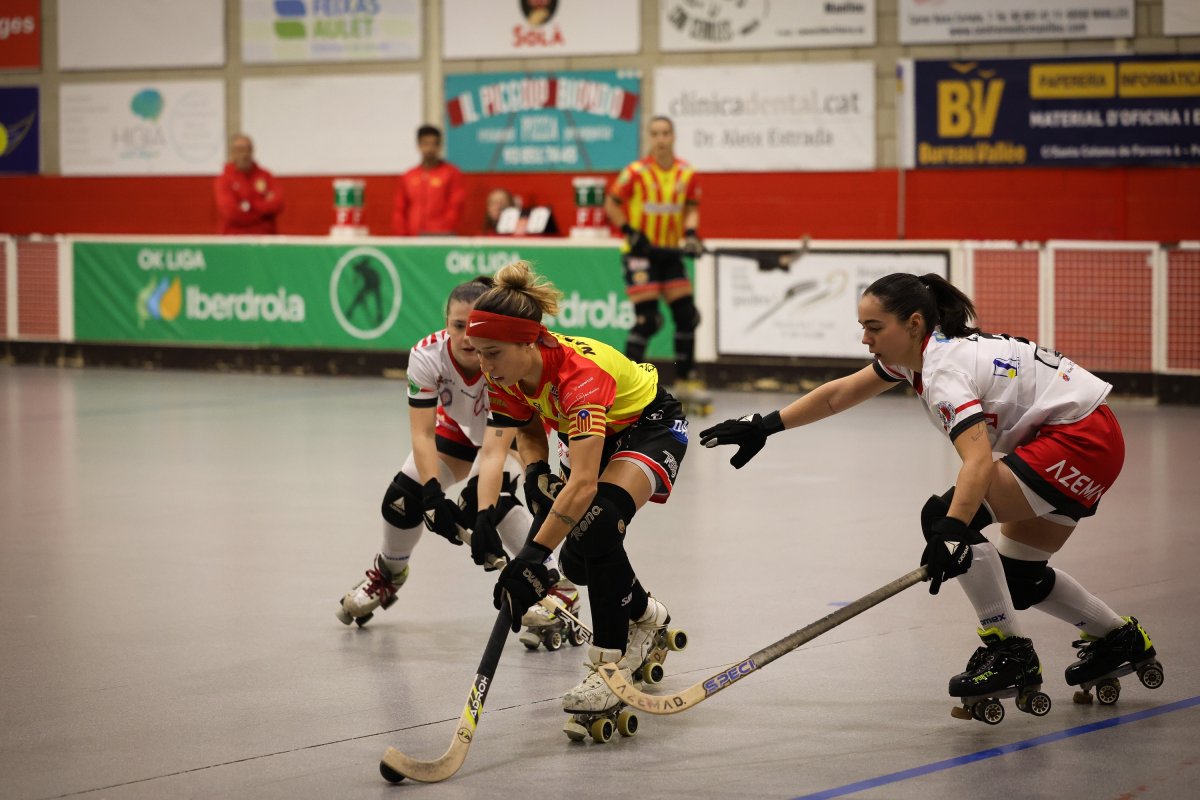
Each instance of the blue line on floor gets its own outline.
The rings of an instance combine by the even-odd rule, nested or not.
[[[1067,729],[1026,740],[981,751],[849,784],[839,787],[797,797],[792,800],[825,800],[844,796],[936,772],[1024,750],[1092,732],[1200,705],[1200,695],[1157,707]]]

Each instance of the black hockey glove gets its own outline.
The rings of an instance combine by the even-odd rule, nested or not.
[[[738,470],[751,460],[765,445],[767,437],[785,429],[778,410],[763,416],[756,413],[732,420],[727,420],[700,432],[700,444],[710,448],[719,445],[736,444],[739,448],[729,461]]]
[[[474,563],[484,567],[485,571],[493,571],[497,569],[496,562],[507,559],[507,554],[503,546],[497,527],[501,515],[496,506],[490,506],[477,514],[471,537],[471,550]]]
[[[526,506],[534,517],[545,517],[565,482],[560,477],[552,472],[548,463],[544,461],[536,461],[526,467],[524,475],[524,494]]]
[[[544,563],[551,550],[542,545],[531,541],[525,545],[513,560],[509,561],[499,575],[493,594],[494,606],[498,610],[505,604],[510,612],[512,632],[519,632],[521,628],[521,618],[527,609],[545,597],[551,585],[548,571]]]
[[[941,584],[945,581],[965,573],[969,569],[971,561],[970,541],[981,536],[969,529],[966,523],[948,516],[934,521],[930,527],[930,536],[921,557],[921,564],[926,567],[930,577],[930,595],[938,594]]]
[[[684,254],[695,258],[701,256],[705,251],[704,244],[698,235],[697,231],[693,228],[686,229],[681,249]]]
[[[651,250],[651,244],[643,232],[634,228],[627,223],[621,227],[621,231],[629,245],[629,255],[645,257],[649,255]]]
[[[446,497],[439,482],[436,478],[432,478],[422,486],[422,504],[424,511],[424,522],[428,529],[458,546],[464,544],[458,535],[457,514],[457,504]]]

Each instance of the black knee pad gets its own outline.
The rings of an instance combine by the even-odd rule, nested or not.
[[[415,480],[401,472],[394,477],[385,493],[381,508],[383,518],[390,524],[401,529],[415,528],[423,523],[423,505],[422,486]]]
[[[1024,561],[1001,555],[1001,560],[1010,594],[1015,608],[1019,610],[1024,610],[1041,602],[1049,596],[1055,584],[1056,574],[1046,561]]]
[[[562,574],[575,584],[580,586],[587,585],[588,577],[584,556],[579,551],[578,546],[573,547],[569,538],[560,550],[558,561]]]
[[[634,304],[635,322],[630,331],[630,335],[637,337],[642,341],[648,341],[661,327],[663,320],[658,308],[657,300],[641,302]]]
[[[950,508],[956,487],[952,487],[942,496],[933,495],[929,498],[921,509],[920,516],[922,531],[927,541],[931,538],[931,525],[946,515]],[[983,503],[967,526],[972,530],[978,532],[988,525],[993,524],[994,518]]]
[[[677,299],[669,304],[676,333],[688,333],[694,331],[700,322],[699,312],[695,305],[693,296],[689,295]]]
[[[628,492],[613,483],[601,482],[598,486],[597,493],[579,521],[568,534],[568,541],[577,543],[580,553],[588,560],[602,558],[622,548],[626,525],[636,511],[636,504]]]

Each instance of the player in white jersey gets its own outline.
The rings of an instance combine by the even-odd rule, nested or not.
[[[930,572],[930,592],[936,595],[942,582],[957,576],[976,612],[982,642],[964,672],[950,679],[949,693],[964,700],[964,713],[994,723],[1004,716],[996,696],[1017,696],[1019,709],[1040,715],[1049,710],[1049,699],[1039,692],[1042,667],[1029,639],[1023,636],[1014,610],[1034,607],[1082,629],[1077,661],[1066,669],[1066,683],[1083,687],[1076,700],[1090,703],[1089,689],[1095,684],[1102,703],[1115,702],[1120,689],[1114,677],[1136,670],[1143,683],[1154,689],[1163,679],[1150,639],[1134,617],[1121,617],[1064,571],[1047,566],[1049,558],[1064,545],[1079,520],[1095,513],[1099,500],[1117,478],[1125,456],[1120,426],[1105,400],[1111,386],[1060,354],[1019,338],[981,333],[970,324],[976,313],[970,300],[941,276],[897,273],[880,279],[867,288],[859,304],[859,321],[875,363],[851,375],[824,384],[779,411],[727,421],[700,432],[703,445],[738,444],[731,463],[740,469],[764,446],[768,435],[830,417],[900,384],[911,384],[935,426],[947,435],[963,461],[955,486],[927,501],[920,515],[926,543],[921,562]],[[997,521],[1001,529],[988,540],[980,530]]]
[[[459,530],[489,526],[512,554],[524,546],[533,518],[515,495],[522,464],[512,453],[504,465],[504,479],[492,481],[501,488],[490,497],[478,498],[478,453],[485,434],[488,411],[487,386],[474,349],[465,337],[467,317],[476,300],[492,286],[490,278],[478,278],[454,288],[446,304],[447,328],[426,336],[411,349],[408,368],[408,406],[413,449],[387,489],[382,503],[383,543],[365,577],[341,599],[337,612],[339,621],[364,625],[379,607],[389,608],[408,576],[410,556],[426,528],[457,545],[463,545]],[[446,497],[444,488],[468,478],[458,503]],[[547,567],[556,566],[552,556]]]

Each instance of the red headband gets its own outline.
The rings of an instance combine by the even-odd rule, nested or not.
[[[478,310],[472,310],[468,316],[467,336],[517,343],[530,343],[538,340],[548,333],[543,325],[536,321]]]

